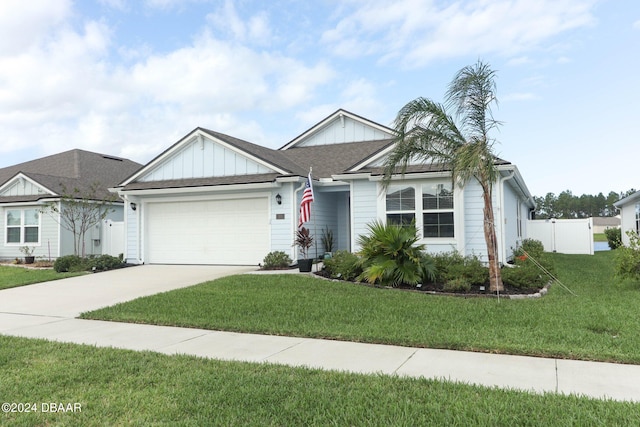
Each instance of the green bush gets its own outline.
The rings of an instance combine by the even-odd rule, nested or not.
[[[435,266],[436,273],[435,282],[444,283],[461,278],[465,278],[465,281],[473,285],[480,285],[488,283],[489,279],[489,275],[488,268],[484,266],[478,257],[474,255],[465,257],[456,252],[439,253],[432,256]]]
[[[325,260],[324,263],[325,269],[331,278],[335,278],[343,280],[352,281],[356,279],[362,272],[358,256],[348,251],[336,251],[331,258]]]
[[[504,284],[518,288],[539,288],[544,286],[550,279],[547,274],[530,260],[516,262],[516,265],[512,267],[505,267],[501,269],[501,275]]]
[[[613,250],[618,249],[622,244],[622,236],[620,228],[607,228],[604,232],[605,236],[606,236],[609,248]]]
[[[454,292],[459,291],[468,292],[471,288],[471,283],[464,277],[460,277],[458,278],[452,279],[446,282],[443,286],[444,291],[450,292]]]
[[[624,279],[640,280],[640,238],[636,232],[629,231],[626,233],[629,238],[630,242],[628,246],[620,246],[615,252],[615,273],[617,278]]]
[[[273,251],[268,253],[263,260],[263,268],[267,270],[288,268],[292,263],[291,259],[285,252],[281,251]]]
[[[358,236],[358,243],[361,248],[361,263],[363,271],[359,278],[371,283],[386,286],[397,286],[401,284],[416,285],[433,277],[435,273],[435,267],[431,259],[424,254],[425,245],[417,244],[418,238],[415,224],[400,226],[377,221],[368,225],[369,234]]]
[[[86,260],[76,255],[68,255],[57,258],[54,263],[54,267],[53,267],[56,272],[76,272],[83,271],[87,270]]]
[[[53,267],[56,272],[69,272],[92,271],[104,271],[119,268],[123,266],[123,260],[122,256],[118,257],[107,255],[92,256],[85,258],[75,255],[68,255],[57,258]]]
[[[105,271],[120,268],[123,266],[123,259],[120,257],[116,257],[109,255],[101,255],[97,256],[92,256],[86,259],[86,270],[93,271]]]
[[[543,256],[544,252],[544,246],[542,242],[538,240],[528,238],[523,240],[521,244],[515,249],[513,253],[514,257],[522,256],[526,253],[530,254],[528,255],[536,259],[537,259]]]

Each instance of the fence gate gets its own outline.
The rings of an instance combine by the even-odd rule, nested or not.
[[[125,239],[124,228],[124,222],[116,222],[109,220],[105,220],[102,227],[103,237],[103,254],[111,255],[116,257],[124,253],[124,243]]]
[[[531,220],[527,221],[527,237],[541,241],[543,243],[545,251],[569,254],[594,254],[593,231],[593,222],[591,217],[584,219],[563,219]]]

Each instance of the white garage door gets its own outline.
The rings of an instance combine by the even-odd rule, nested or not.
[[[269,231],[268,198],[259,198],[224,200],[149,203],[145,206],[147,211],[146,220],[146,242],[147,262],[152,263],[181,264],[207,264],[258,265],[269,251]]]

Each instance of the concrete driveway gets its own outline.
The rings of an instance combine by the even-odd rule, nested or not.
[[[219,266],[150,265],[142,265],[37,284],[7,289],[0,291],[0,313],[73,318],[81,313],[142,297],[193,285],[225,276],[249,272],[257,267]]]

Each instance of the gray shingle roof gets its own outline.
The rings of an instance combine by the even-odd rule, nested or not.
[[[58,194],[62,193],[64,187],[71,191],[75,188],[79,189],[81,193],[86,193],[93,184],[99,184],[96,196],[101,199],[112,196],[108,191],[108,187],[114,187],[143,166],[128,159],[81,150],[72,150],[22,163],[0,169],[0,187],[18,174],[22,173],[45,187]],[[44,197],[52,197],[49,195],[42,196],[23,196],[18,200],[12,200],[16,197],[0,197],[0,204],[14,201],[32,201]]]

